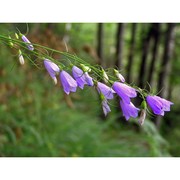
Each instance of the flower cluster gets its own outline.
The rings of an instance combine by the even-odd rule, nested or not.
[[[120,74],[118,70],[114,69],[114,75],[118,78],[115,80],[110,80],[105,70],[101,67],[101,78],[104,82],[101,82],[94,77],[91,77],[91,68],[83,63],[70,64],[72,68],[71,73],[67,72],[64,66],[59,65],[52,61],[47,58],[42,57],[41,59],[43,59],[45,68],[56,85],[58,83],[57,76],[59,76],[59,80],[63,88],[64,92],[68,95],[72,92],[76,92],[78,87],[83,90],[85,86],[95,87],[99,95],[101,102],[103,112],[105,116],[111,111],[108,101],[113,99],[115,95],[119,97],[119,104],[121,108],[124,117],[127,121],[130,117],[137,118],[140,113],[138,122],[142,125],[146,117],[147,105],[149,106],[154,114],[164,116],[164,112],[170,111],[170,106],[174,104],[167,100],[155,95],[150,95],[145,92],[140,92],[139,88],[132,87],[126,83],[125,78]],[[25,35],[19,33],[19,36],[16,33],[16,39],[19,39],[20,36],[25,45],[27,49],[33,52],[34,51],[34,47],[30,41],[29,41]],[[132,102],[132,98],[136,98],[138,93],[141,95],[142,100],[141,109],[137,108]],[[24,59],[22,51],[19,48],[19,60],[22,65],[24,64]],[[10,36],[8,39],[10,47],[14,47],[14,45],[12,40]]]
[[[68,94],[71,92],[76,92],[77,88],[78,87],[82,89],[84,88],[84,85],[93,86],[96,88],[100,96],[103,111],[105,116],[111,111],[111,110],[108,104],[108,100],[110,100],[114,98],[114,94],[117,94],[120,98],[120,106],[122,110],[124,116],[127,121],[131,117],[136,118],[140,109],[134,106],[135,105],[131,102],[131,98],[135,98],[137,95],[137,90],[124,83],[125,81],[124,77],[119,73],[116,71],[117,78],[118,76],[122,82],[118,82],[118,81],[113,82],[112,87],[110,87],[105,84],[94,79],[86,72],[74,65],[72,68],[72,76],[64,70],[60,71],[60,69],[56,64],[51,61],[45,58],[44,63],[45,67],[47,70],[49,74],[56,83],[57,83],[56,74],[59,74],[61,83],[63,87],[65,93]],[[170,107],[173,103],[157,96],[153,96],[149,95],[145,98],[148,104],[156,115],[164,115],[164,111],[170,111]],[[140,114],[139,123],[142,125],[146,116],[146,109],[142,109]],[[107,78],[108,77],[106,73],[106,80]]]

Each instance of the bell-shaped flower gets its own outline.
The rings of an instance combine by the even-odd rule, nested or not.
[[[123,115],[127,121],[130,117],[132,117],[136,118],[138,115],[138,113],[139,109],[135,107],[133,103],[132,102],[128,103],[127,104],[124,100],[120,100],[120,104],[123,114]]]
[[[123,83],[119,82],[114,82],[112,87],[115,92],[119,95],[121,99],[125,101],[126,103],[130,103],[130,98],[133,98],[137,96],[136,90],[133,88]]]
[[[93,78],[89,76],[88,72],[85,72],[84,74],[85,80],[88,86],[93,86],[94,85],[93,80]]]
[[[76,81],[72,78],[72,76],[65,71],[64,70],[60,72],[60,77],[61,83],[63,87],[65,93],[68,94],[71,92],[76,92],[77,86],[78,86]]]
[[[56,75],[59,74],[60,70],[58,66],[54,63],[51,61],[47,59],[44,60],[44,65],[49,74],[54,81],[55,84],[57,84],[57,80]]]
[[[107,99],[104,98],[104,100],[102,100],[102,105],[103,111],[105,116],[107,116],[108,113],[111,112],[110,108],[108,104]]]
[[[31,43],[25,35],[21,34],[20,35],[22,39],[26,44],[29,50],[33,51],[34,49],[33,45]]]
[[[108,102],[106,98],[103,93],[99,92],[100,97],[101,101],[102,108],[105,116],[107,116],[108,113],[111,112],[110,107],[109,108]]]
[[[154,113],[154,114],[164,116],[164,112],[166,111],[170,111],[170,106],[174,104],[173,103],[165,99],[158,96],[153,95],[155,96],[148,95],[146,98],[146,100],[148,104]]]
[[[75,66],[73,66],[72,71],[73,76],[77,83],[80,88],[83,89],[85,84],[87,84],[85,76],[83,71],[79,68]]]
[[[97,88],[98,92],[103,94],[104,95],[106,99],[113,99],[114,95],[113,97],[113,93],[116,93],[113,89],[104,84],[100,82],[97,82]]]

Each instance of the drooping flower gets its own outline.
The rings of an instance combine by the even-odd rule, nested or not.
[[[86,72],[84,73],[85,81],[86,81],[88,86],[93,86],[94,85],[92,77],[89,76],[88,72]]]
[[[21,65],[24,65],[24,58],[22,54],[21,50],[19,50],[19,61]]]
[[[87,84],[85,76],[83,71],[79,68],[75,66],[73,66],[72,71],[73,76],[77,83],[80,88],[83,89],[85,84]]]
[[[106,99],[113,99],[114,95],[113,97],[113,93],[116,93],[113,89],[104,84],[100,82],[97,82],[97,88],[98,92],[103,94],[104,95]]]
[[[94,85],[92,77],[89,76],[88,72],[85,72],[85,73],[79,68],[75,66],[73,66],[72,71],[73,76],[75,79],[78,85],[81,89],[83,89],[85,84],[89,85],[87,86],[92,86]]]
[[[153,95],[155,96],[148,95],[146,98],[148,104],[154,113],[154,114],[164,116],[164,111],[170,111],[170,106],[174,104],[174,103],[171,102],[165,99],[158,96]]]
[[[53,79],[55,84],[57,84],[57,80],[56,76],[60,71],[59,67],[54,63],[51,61],[47,59],[44,60],[44,65],[52,79]]]
[[[116,76],[120,81],[124,83],[125,82],[125,78],[119,73],[119,70],[118,72],[115,68],[114,71],[114,72]]]
[[[28,49],[32,51],[34,50],[34,48],[30,41],[29,41],[25,35],[20,34],[22,39],[27,45]]]
[[[133,103],[132,102],[128,103],[127,104],[124,100],[120,100],[120,105],[123,113],[123,117],[124,115],[126,120],[127,120],[131,117],[132,117],[136,118],[138,115],[138,113],[139,109],[135,107]]]
[[[61,83],[63,87],[65,93],[68,94],[71,92],[76,92],[77,86],[78,86],[76,81],[72,78],[72,76],[65,71],[64,70],[60,72],[60,77]]]
[[[133,98],[137,96],[136,90],[133,88],[123,83],[119,82],[114,82],[112,87],[113,89],[121,98],[123,100],[127,103],[130,103],[130,98]]]
[[[102,105],[103,111],[105,116],[107,116],[108,113],[111,112],[110,108],[108,104],[107,99],[104,98],[104,100],[102,100]]]

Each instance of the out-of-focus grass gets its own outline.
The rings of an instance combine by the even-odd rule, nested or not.
[[[54,86],[51,79],[45,70],[39,70],[26,61],[26,66],[20,66],[18,60],[3,46],[0,47],[0,72],[1,76],[0,81],[0,156],[44,156],[83,157],[113,157],[121,156],[125,157],[148,156],[169,156],[167,143],[159,134],[152,123],[147,120],[142,128],[138,128],[137,124],[137,120],[133,121],[128,124],[123,124],[116,121],[117,118],[114,110],[106,121],[102,121],[99,117],[101,106],[92,87],[86,87],[84,91],[80,90],[76,93],[71,95],[72,100],[74,104],[74,108],[69,108],[64,99],[62,88],[58,86]]]

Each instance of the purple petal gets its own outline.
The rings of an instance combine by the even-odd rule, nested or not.
[[[83,71],[79,68],[75,66],[73,66],[72,71],[73,76],[75,79],[78,85],[81,89],[83,89],[85,84],[87,84],[87,83],[85,79],[85,77]]]
[[[85,80],[89,86],[93,86],[94,85],[92,77],[91,78],[87,72],[84,73],[85,79]]]
[[[169,101],[158,96],[154,96],[148,95],[146,98],[148,104],[152,110],[154,114],[164,116],[164,111],[170,111],[170,105],[174,104],[173,103]]]
[[[106,99],[105,98],[102,102],[102,106],[103,110],[105,116],[107,116],[108,113],[111,112],[111,111]]]
[[[27,38],[26,36],[22,35],[22,39],[26,44],[27,42],[27,46],[29,50],[33,51],[34,49],[33,45],[31,43]]]
[[[44,65],[46,69],[51,77],[55,82],[57,81],[56,77],[56,73],[57,75],[60,71],[59,67],[54,63],[51,61],[47,59],[44,60]]]
[[[118,82],[114,82],[113,86],[112,87],[117,94],[121,97],[121,99],[128,103],[130,103],[130,98],[133,98],[137,96],[136,90],[133,88],[123,83]]]
[[[115,93],[115,91],[111,88],[104,84],[100,82],[97,83],[97,88],[98,92],[103,94],[106,98],[107,99],[113,99],[114,95],[113,97],[113,93]]]
[[[68,72],[62,71],[60,74],[60,79],[65,93],[68,94],[71,92],[76,92],[77,84],[77,82],[71,77],[72,76],[67,73]]]
[[[121,108],[123,113],[123,117],[124,115],[127,121],[130,117],[132,117],[136,118],[138,115],[138,113],[139,109],[135,107],[133,103],[132,102],[128,103],[124,102],[126,101],[121,100],[120,103]]]

